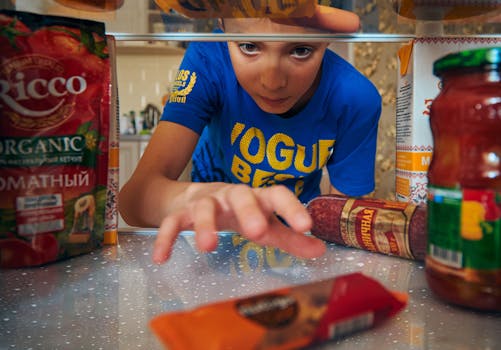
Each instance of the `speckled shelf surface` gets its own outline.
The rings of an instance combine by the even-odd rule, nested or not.
[[[315,281],[353,272],[361,272],[376,279],[388,288],[409,293],[409,303],[404,311],[376,328],[355,334],[339,341],[324,344],[313,349],[462,349],[501,349],[501,314],[479,313],[448,305],[436,299],[427,287],[422,263],[329,244],[327,253],[321,258],[310,260],[300,260],[275,249],[263,248],[230,233],[221,233],[218,250],[212,253],[199,253],[196,249],[192,233],[186,231],[179,237],[171,260],[164,265],[156,265],[150,260],[155,231],[121,232],[118,246],[107,246],[92,253],[41,267],[10,270],[0,270],[0,349],[163,349],[148,326],[149,320],[160,313],[189,308],[234,297],[250,295],[292,285]]]

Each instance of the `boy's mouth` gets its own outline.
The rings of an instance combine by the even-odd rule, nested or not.
[[[266,104],[271,107],[277,107],[282,105],[289,99],[287,98],[269,98],[261,96],[260,95],[261,100]]]

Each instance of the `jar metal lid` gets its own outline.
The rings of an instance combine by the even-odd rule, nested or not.
[[[445,72],[453,70],[468,69],[481,70],[486,68],[490,70],[497,70],[501,69],[501,47],[492,47],[490,48],[483,48],[463,51],[449,54],[435,61],[433,67],[433,74],[439,77]]]

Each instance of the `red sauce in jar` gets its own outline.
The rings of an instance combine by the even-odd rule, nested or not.
[[[501,311],[501,47],[465,51],[445,56],[434,63],[434,74],[441,78],[442,89],[432,104],[430,120],[434,143],[433,157],[428,172],[428,231],[426,265],[426,277],[431,290],[441,298],[452,303],[476,309],[490,311]]]

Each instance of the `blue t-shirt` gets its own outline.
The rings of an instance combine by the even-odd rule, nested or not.
[[[237,81],[230,58],[226,42],[191,42],[182,62],[168,101],[163,112],[162,119],[183,125],[202,135],[193,155],[192,182],[211,182],[244,183],[254,187],[260,187],[283,184],[293,191],[304,204],[321,193],[319,187],[323,166],[327,167],[331,184],[345,194],[355,196],[366,194],[374,190],[374,168],[378,122],[381,110],[381,98],[373,84],[345,60],[330,50],[324,55],[319,86],[309,102],[296,114],[287,118],[263,112]]]

